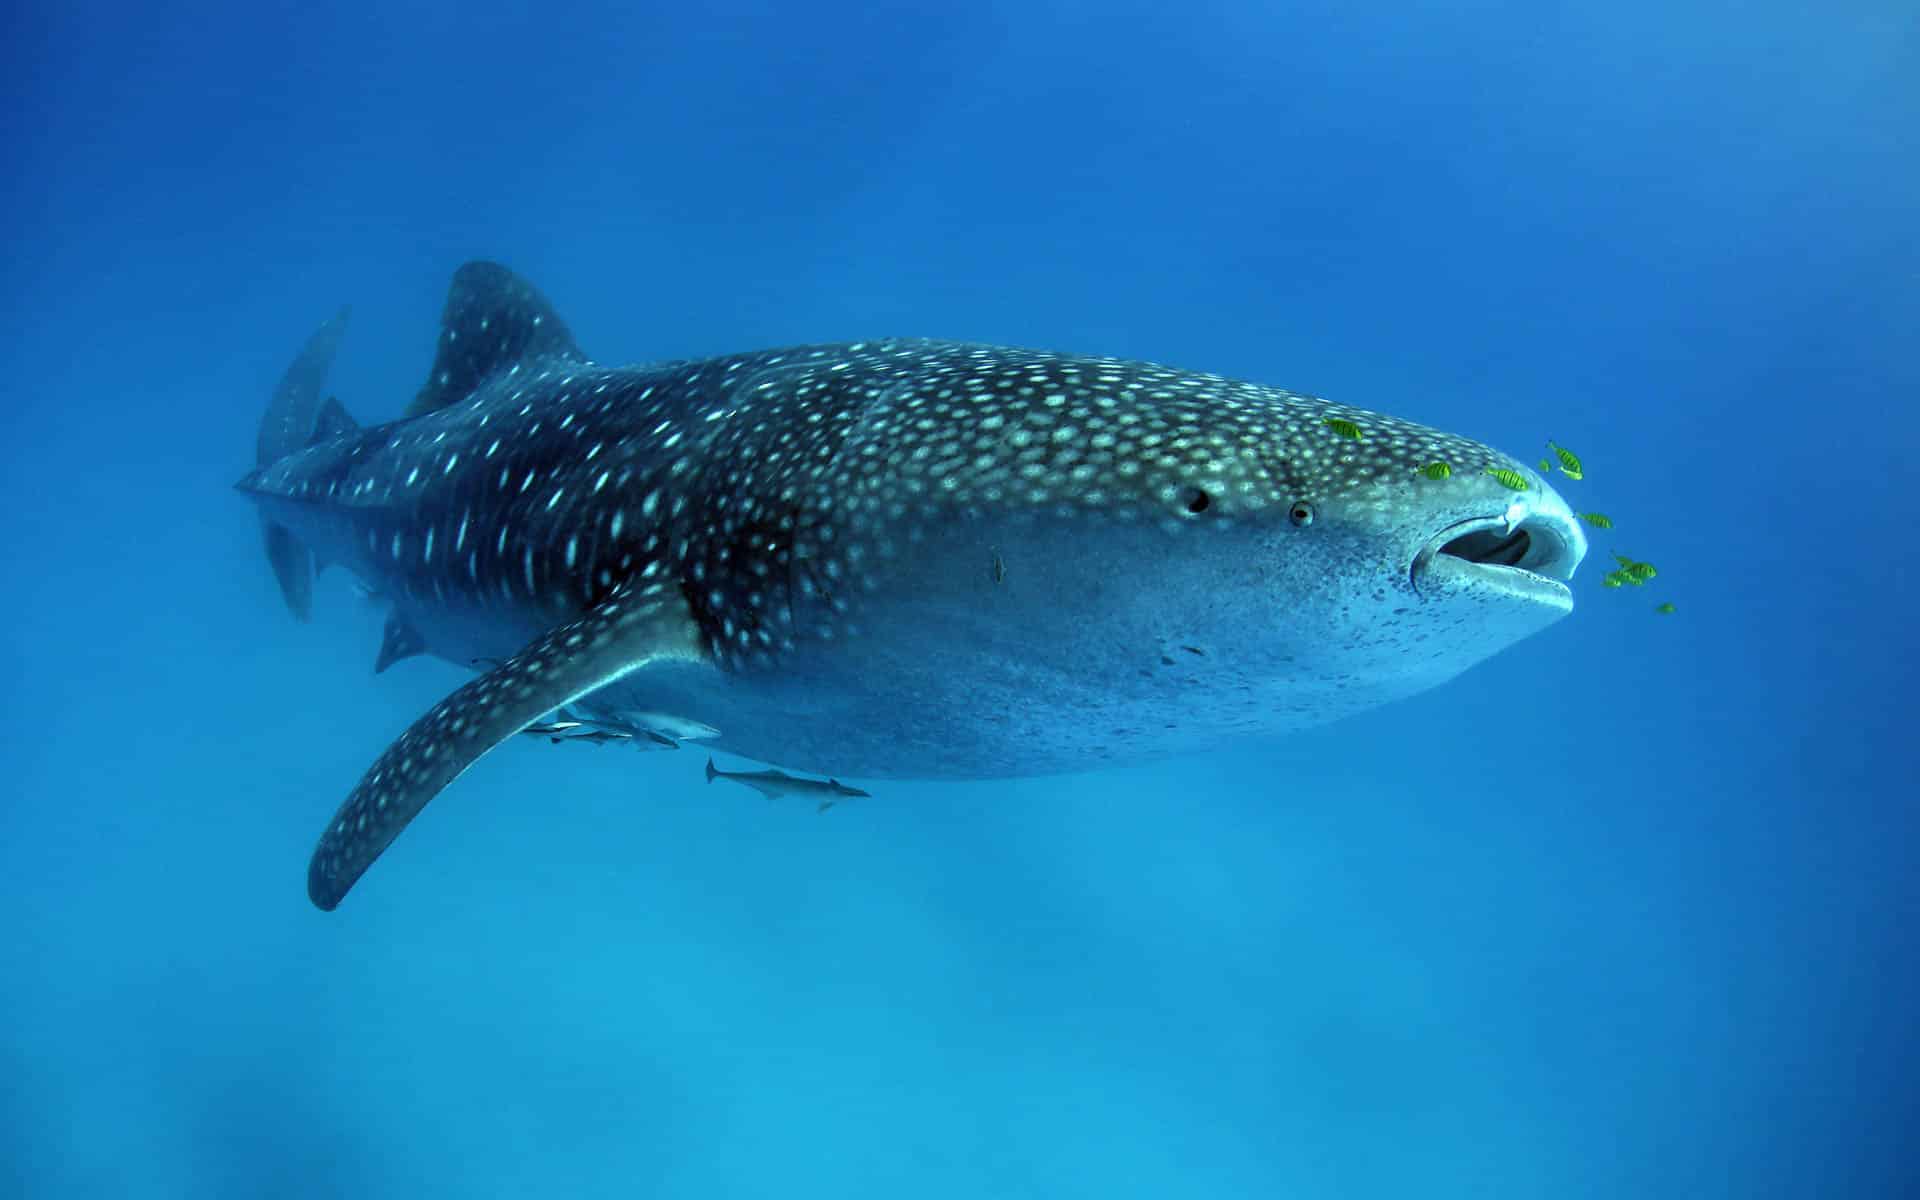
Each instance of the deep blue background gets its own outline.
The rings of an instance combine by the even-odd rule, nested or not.
[[[1913,4],[1415,4],[467,4],[127,6],[38,2],[5,8],[0,356],[0,663],[5,795],[0,891],[0,1192],[69,1196],[1870,1196],[1910,1187],[1916,1070],[1915,544],[1920,388],[1920,29]],[[341,912],[323,917],[301,894],[310,841],[368,760],[459,675],[422,660],[370,678],[379,617],[330,575],[309,628],[287,620],[237,495],[263,401],[299,341],[340,302],[356,305],[336,387],[363,420],[395,415],[425,371],[445,279],[469,256],[506,260],[547,290],[595,357],[618,361],[895,333],[973,338],[1147,358],[1259,379],[1438,424],[1530,455],[1548,435],[1583,452],[1590,476],[1568,494],[1619,522],[1596,542],[1658,563],[1656,588],[1608,593],[1588,568],[1574,617],[1437,692],[1258,752],[1097,775],[974,786],[891,785],[825,816],[699,782],[700,756],[510,748],[443,797]]]

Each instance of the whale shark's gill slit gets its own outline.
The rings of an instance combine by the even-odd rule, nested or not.
[[[1531,548],[1532,539],[1527,529],[1523,526],[1508,534],[1498,529],[1480,529],[1453,539],[1441,547],[1440,553],[1483,565],[1517,566],[1526,558]]]

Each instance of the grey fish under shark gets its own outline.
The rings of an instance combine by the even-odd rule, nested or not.
[[[381,666],[412,652],[488,667],[419,718],[375,760],[322,833],[309,865],[309,897],[330,910],[434,795],[495,746],[563,706],[613,723],[672,713],[724,751],[809,772],[863,778],[989,778],[1068,771],[1251,742],[1342,717],[1433,687],[1567,614],[1586,538],[1567,505],[1529,465],[1465,438],[1299,393],[1143,363],[965,343],[901,339],[797,347],[654,365],[608,366],[588,360],[546,298],[500,265],[476,261],[455,273],[430,374],[401,419],[363,429],[319,397],[347,315],[324,324],[286,374],[261,426],[258,467],[237,484],[261,512],[270,560],[290,609],[306,617],[316,561],[341,565],[393,606]],[[1518,492],[1485,473],[1496,468],[1528,483]],[[1418,473],[1436,459],[1453,468],[1443,481]]]
[[[870,793],[842,784],[836,779],[818,780],[796,777],[779,770],[743,771],[727,771],[718,768],[710,756],[704,769],[708,783],[721,779],[739,783],[771,799],[792,796],[811,797],[817,799],[817,811],[823,813],[841,799],[870,797]]]

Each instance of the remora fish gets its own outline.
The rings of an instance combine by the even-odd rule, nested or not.
[[[631,741],[634,735],[626,732],[602,729],[591,729],[585,732],[561,734],[549,737],[553,745],[565,742],[591,743],[598,746],[617,741]]]
[[[824,812],[841,798],[870,798],[870,793],[842,784],[836,778],[823,781],[796,777],[776,769],[757,771],[730,772],[717,768],[710,757],[704,769],[708,783],[721,779],[737,782],[758,792],[772,800],[791,795],[816,798],[819,812]]]
[[[260,466],[237,485],[259,506],[273,567],[291,609],[305,615],[314,557],[346,567],[394,605],[394,645],[463,664],[499,660],[421,717],[374,762],[325,829],[309,865],[309,896],[330,910],[424,805],[485,752],[564,704],[618,719],[666,713],[715,731],[714,748],[826,776],[976,778],[1056,772],[1266,739],[1428,689],[1566,615],[1586,538],[1566,503],[1530,468],[1477,442],[1310,396],[1137,362],[920,339],[817,345],[658,365],[608,366],[589,361],[545,298],[501,266],[473,262],[454,275],[431,373],[400,421],[359,429],[341,411],[322,424],[319,397],[345,314],[322,327],[287,373],[261,427]],[[1434,460],[1455,467],[1447,481],[1415,476]],[[1530,490],[1511,491],[1488,470],[1530,478]],[[1353,424],[1361,440],[1335,433],[1327,418]]]

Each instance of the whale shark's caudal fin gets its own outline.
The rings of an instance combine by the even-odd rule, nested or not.
[[[424,806],[479,758],[545,715],[649,664],[667,660],[708,661],[702,637],[681,593],[671,584],[654,582],[624,586],[578,619],[551,630],[511,658],[458,689],[416,721],[373,763],[322,835],[310,861],[308,888],[311,901],[322,910],[333,910],[358,879]]]
[[[263,519],[264,548],[288,608],[297,621],[308,621],[311,615],[313,581],[315,569],[311,554],[286,527]]]
[[[321,326],[310,338],[284,374],[263,417],[258,434],[256,465],[263,467],[312,444],[322,434],[335,437],[354,426],[336,400],[322,401],[322,386],[345,329],[349,311],[344,307],[336,316]],[[285,527],[263,519],[265,550],[290,612],[300,621],[309,620],[315,567],[311,554]]]
[[[531,285],[503,266],[488,261],[472,261],[460,267],[452,280],[443,311],[436,358],[426,382],[404,414],[410,417],[432,412],[471,395],[490,375],[535,360],[581,363],[588,361],[554,307]]]

